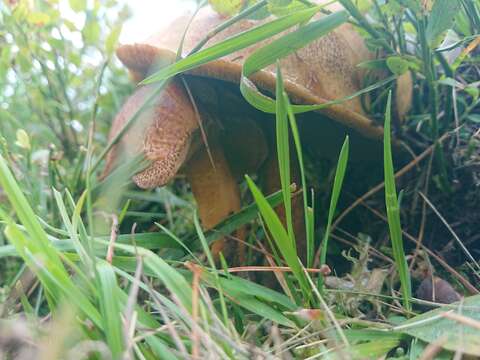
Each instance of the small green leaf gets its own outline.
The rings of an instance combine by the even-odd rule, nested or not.
[[[214,10],[214,11],[223,16],[232,16],[238,13],[242,9],[244,2],[244,0],[209,0],[210,7],[211,6]]]
[[[105,41],[105,46],[107,55],[112,55],[118,42],[118,39],[121,32],[122,28],[121,26],[115,26],[107,37]]]
[[[76,12],[82,12],[86,10],[87,4],[87,0],[69,0],[69,4],[73,11],[74,10]]]
[[[473,99],[475,101],[478,99],[480,91],[476,86],[468,86],[464,89],[466,93],[470,95]]]
[[[30,141],[29,137],[27,133],[24,129],[18,129],[16,133],[16,140],[15,144],[23,149],[28,150],[32,149],[31,148]]]
[[[426,30],[426,36],[427,42],[431,45],[438,36],[445,31],[451,27],[454,21],[455,16],[458,12],[460,8],[460,0],[436,0],[434,4],[431,12],[428,18],[428,24]]]
[[[85,43],[90,44],[94,44],[98,43],[101,31],[99,23],[95,21],[88,21],[82,31],[82,33]]]
[[[97,267],[100,307],[104,324],[105,334],[108,343],[114,357],[118,359],[123,351],[123,335],[122,328],[121,311],[118,294],[121,291],[117,284],[116,276],[111,265],[105,262],[99,262]]]
[[[39,12],[30,12],[27,17],[27,20],[30,24],[39,26],[43,26],[47,25],[50,21],[50,17],[47,13]]]
[[[270,13],[276,16],[282,16],[293,13],[293,12],[304,9],[307,9],[309,6],[303,2],[298,0],[270,0],[267,7]]]
[[[403,59],[402,57],[398,56],[391,56],[387,58],[386,62],[387,66],[392,73],[398,76],[399,76],[407,72],[409,68],[409,62]]]

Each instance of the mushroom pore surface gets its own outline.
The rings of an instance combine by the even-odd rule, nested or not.
[[[134,175],[133,180],[139,187],[147,189],[165,185],[174,177],[186,159],[189,149],[193,132],[198,128],[198,122],[194,110],[183,86],[179,81],[173,80],[166,87],[157,98],[153,99],[152,103],[144,109],[107,156],[104,174],[108,174],[112,169],[127,158],[142,153],[151,163],[146,169]],[[140,86],[127,100],[113,122],[109,137],[111,140],[115,137],[155,90],[155,85]]]

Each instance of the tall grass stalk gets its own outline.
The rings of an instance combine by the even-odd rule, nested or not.
[[[384,161],[385,201],[386,205],[388,222],[393,253],[395,262],[400,280],[403,305],[407,311],[411,311],[411,284],[410,277],[403,245],[402,232],[400,218],[400,212],[395,183],[394,171],[391,146],[391,91],[387,101],[387,106],[385,114],[384,137]]]

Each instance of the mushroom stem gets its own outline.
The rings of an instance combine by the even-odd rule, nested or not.
[[[239,211],[241,207],[240,200],[240,192],[236,181],[229,167],[224,154],[223,149],[219,143],[215,141],[210,141],[209,145],[212,161],[204,147],[195,153],[185,166],[185,170],[187,178],[191,186],[193,194],[197,203],[200,219],[204,228],[208,230],[214,227],[223,220],[229,216]],[[242,264],[244,260],[244,247],[241,242],[237,245],[233,246],[226,246],[226,239],[219,239],[212,246],[212,252],[216,260],[222,251],[226,257],[232,259],[237,255],[235,262]],[[245,238],[245,229],[242,227],[235,232],[234,236],[242,242]]]

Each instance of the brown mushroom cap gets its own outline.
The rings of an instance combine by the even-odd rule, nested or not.
[[[240,197],[235,178],[248,171],[258,167],[267,156],[267,146],[261,129],[240,111],[239,118],[232,118],[221,136],[213,136],[209,155],[204,147],[198,147],[194,134],[199,127],[199,119],[204,123],[212,120],[212,114],[204,111],[199,118],[190,97],[180,80],[175,77],[147,111],[143,113],[108,155],[105,174],[121,159],[121,154],[133,155],[142,152],[153,163],[143,171],[134,176],[135,183],[143,188],[152,188],[166,184],[178,171],[184,163],[187,176],[198,204],[200,216],[205,227],[209,229],[231,213],[240,210]],[[312,42],[307,46],[280,60],[286,90],[292,102],[298,104],[322,104],[349,96],[362,88],[362,70],[357,67],[359,63],[373,58],[360,36],[350,24],[344,24],[332,32]],[[175,61],[178,48],[192,15],[186,15],[177,19],[162,31],[141,43],[120,46],[117,51],[117,57],[128,67],[136,81],[142,80],[162,64],[167,64]],[[331,123],[335,124],[334,128],[350,128],[368,138],[381,139],[384,130],[366,116],[358,97],[317,111],[325,116],[318,117],[319,124],[325,124],[323,138],[335,136],[330,134]],[[207,78],[239,84],[243,63],[253,52],[273,40],[268,39],[257,44],[191,70],[186,73],[198,79]],[[209,7],[203,7],[190,24],[183,42],[183,56],[187,55],[209,32],[225,20]],[[155,85],[140,86],[126,103],[113,123],[110,137],[115,136],[153,90]],[[210,40],[204,47],[208,47],[237,34],[271,20],[267,19],[259,21],[245,19],[234,24]],[[261,89],[274,94],[276,78],[273,65],[252,75],[251,80]],[[396,108],[407,112],[411,96],[411,88],[408,81],[398,82],[401,103]],[[199,81],[192,81],[193,99],[199,93],[208,98],[209,86]],[[242,240],[244,230],[239,228],[237,235]],[[219,242],[218,252],[224,243]]]
[[[305,47],[281,60],[280,64],[284,75],[285,87],[292,101],[299,104],[321,104],[350,95],[360,90],[362,86],[361,79],[362,72],[356,67],[358,63],[372,59],[373,55],[367,49],[360,35],[348,24],[344,24],[334,31],[314,41]],[[141,43],[120,46],[117,51],[117,56],[129,69],[137,81],[145,78],[156,66],[159,62],[166,63],[173,62],[187,24],[192,16],[186,15],[173,21],[168,27]],[[193,75],[218,79],[236,83],[240,81],[242,66],[246,58],[255,51],[273,40],[268,39],[257,44],[225,56],[221,59],[213,61],[187,72]],[[339,105],[334,105],[319,111],[328,117],[358,131],[369,138],[382,138],[383,130],[369,119],[363,110],[358,97]],[[194,18],[186,34],[183,45],[183,55],[187,55],[206,34],[225,20],[209,7],[203,7]],[[210,40],[204,47],[213,45],[232,36],[271,20],[271,18],[260,21],[244,19],[234,24]],[[251,78],[259,88],[274,93],[276,77],[273,65],[255,74]]]

